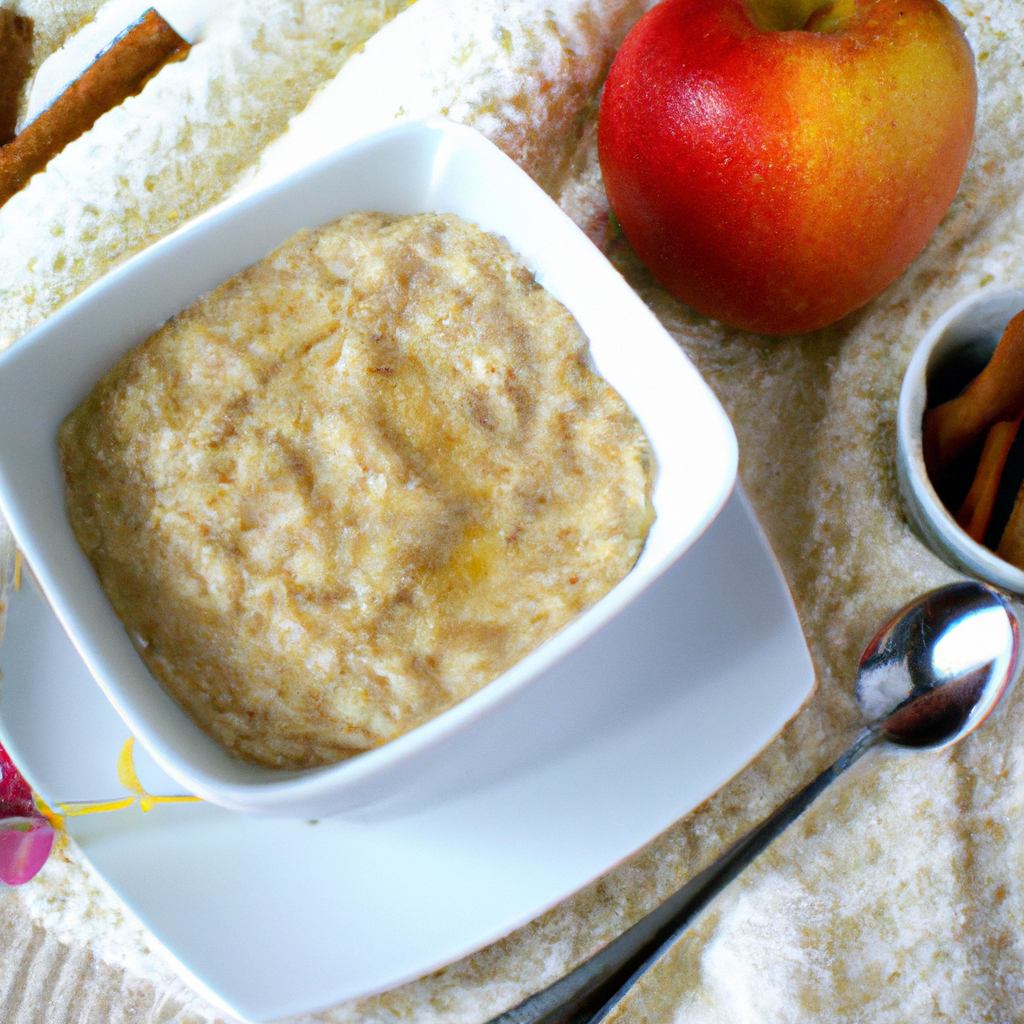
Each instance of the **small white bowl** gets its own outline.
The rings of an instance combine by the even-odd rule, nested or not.
[[[715,517],[733,487],[737,458],[735,435],[720,405],[676,344],[600,252],[524,172],[474,130],[445,122],[408,123],[360,142],[254,195],[212,211],[114,270],[0,357],[0,506],[48,601],[93,675],[125,722],[165,770],[190,791],[228,809],[269,815],[317,817],[378,804],[405,793],[406,811],[477,782],[500,778],[506,766],[529,756],[534,737],[570,729],[575,707],[552,707],[542,723],[522,721],[523,690],[535,691],[566,655],[593,645],[600,630],[671,565]],[[201,731],[152,678],[113,611],[67,522],[56,442],[58,427],[111,365],[172,315],[275,248],[301,228],[315,228],[357,209],[396,213],[453,212],[507,238],[548,290],[568,307],[589,337],[596,368],[628,402],[647,432],[659,465],[653,497],[657,518],[636,568],[608,595],[549,641],[473,696],[393,742],[331,767],[301,772],[275,771],[242,763]],[[586,703],[588,682],[583,678],[574,699]]]
[[[923,459],[922,425],[931,386],[934,392],[937,381],[957,365],[973,363],[977,369],[989,359],[1009,320],[1024,308],[1024,289],[986,291],[969,297],[955,305],[939,318],[927,333],[912,357],[902,384],[897,415],[897,470],[899,489],[910,518],[928,546],[951,565],[968,574],[1015,593],[1024,593],[1024,571],[1006,562],[967,535],[941,501],[928,476]]]

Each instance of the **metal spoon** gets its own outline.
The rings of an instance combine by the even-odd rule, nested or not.
[[[612,1017],[633,985],[673,946],[695,916],[813,802],[824,789],[881,739],[910,747],[938,749],[953,744],[980,725],[995,706],[1021,667],[1020,621],[1009,601],[980,583],[968,581],[933,590],[901,609],[882,626],[861,657],[856,684],[857,701],[871,723],[835,762],[664,903],[567,976],[494,1019],[491,1024],[598,1024]]]

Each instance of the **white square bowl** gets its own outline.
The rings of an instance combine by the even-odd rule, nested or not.
[[[736,438],[721,406],[674,341],[598,250],[523,171],[474,130],[445,122],[407,123],[362,141],[254,195],[217,208],[118,267],[0,356],[0,506],[49,603],[92,674],[125,722],[163,768],[193,794],[232,810],[278,816],[319,817],[377,805],[407,812],[485,784],[540,757],[566,733],[587,697],[585,681],[569,707],[563,697],[545,707],[542,691],[550,669],[571,652],[583,650],[607,624],[671,565],[715,517],[733,487],[737,461]],[[102,591],[67,522],[56,442],[58,427],[120,356],[152,334],[166,320],[303,229],[317,227],[358,209],[393,213],[452,212],[506,238],[549,291],[569,308],[588,337],[596,368],[630,405],[649,437],[659,467],[652,499],[658,516],[637,565],[606,597],[492,683],[431,721],[383,746],[331,767],[293,773],[257,767],[236,759],[194,724],[151,676]]]

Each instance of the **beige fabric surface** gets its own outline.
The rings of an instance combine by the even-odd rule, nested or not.
[[[859,652],[878,624],[897,604],[956,575],[926,550],[907,526],[895,493],[893,421],[901,376],[916,342],[939,312],[976,289],[1021,283],[1024,216],[1024,12],[1018,0],[949,3],[977,54],[981,99],[975,148],[957,201],[919,260],[883,295],[833,328],[800,339],[767,340],[724,329],[683,308],[654,285],[622,239],[609,234],[593,135],[599,86],[614,48],[643,5],[625,0],[562,0],[558,3],[421,0],[387,29],[434,20],[453,24],[448,61],[405,114],[440,112],[476,124],[519,160],[606,251],[704,373],[732,416],[741,445],[741,474],[792,587],[820,680],[812,702],[770,747],[713,799],[612,872],[536,922],[460,963],[396,991],[295,1020],[482,1022],[580,962],[694,873],[841,750],[858,725],[851,684]],[[1024,769],[1018,740],[1024,708],[1019,688],[985,729],[951,752],[870,754],[705,914],[624,1008],[623,1020],[658,1022],[851,1021],[1011,1021],[1024,1019]],[[181,984],[72,847],[24,889],[0,891],[0,1020],[4,1021],[207,1021],[217,1016]],[[0,215],[0,333],[13,338],[149,236],[138,232],[74,268],[48,259],[28,266],[28,252],[48,246],[49,221],[33,226],[29,214],[59,200],[77,217],[86,197],[69,198],[46,173]],[[27,281],[37,300],[25,307]]]

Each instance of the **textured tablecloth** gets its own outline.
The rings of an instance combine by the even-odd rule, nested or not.
[[[345,67],[335,89],[354,105],[350,133],[359,130],[361,59],[386,59],[388,33],[411,33],[423,41],[423,67],[411,75],[401,115],[443,114],[478,126],[522,164],[605,251],[700,368],[732,416],[741,444],[740,473],[792,587],[820,683],[813,700],[773,744],[715,797],[601,880],[518,932],[456,965],[390,993],[300,1019],[341,1022],[481,1022],[563,974],[672,891],[837,754],[858,728],[852,682],[861,647],[891,610],[924,589],[957,577],[913,535],[898,505],[894,466],[894,416],[902,372],[928,324],[953,302],[981,288],[1021,284],[1024,177],[1024,9],[1018,0],[950,2],[977,56],[981,101],[975,147],[959,196],[930,243],[903,277],[863,310],[814,335],[774,341],[723,328],[694,314],[660,290],[609,225],[594,143],[600,85],[616,46],[645,5],[621,0],[494,1],[417,0]],[[1024,761],[1020,736],[1024,707],[1019,687],[985,728],[949,752],[874,751],[842,780],[699,919],[667,960],[634,992],[622,1019],[653,1022],[849,1022],[1014,1021],[1024,1019]],[[23,890],[0,890],[0,1020],[7,1024],[110,1021],[204,1021],[218,1016],[182,984],[71,847]],[[247,150],[236,144],[215,182],[205,179],[191,207],[182,188],[166,204],[137,196],[134,178],[112,199],[101,150],[122,137],[130,116],[110,114],[93,129],[93,174],[61,178],[61,158],[0,213],[0,335],[11,341],[115,262],[224,194],[317,86],[309,80]],[[270,46],[281,69],[300,64],[341,27],[344,3],[250,1],[253,11],[293,26],[296,49]],[[26,2],[18,8],[37,17],[38,55],[58,42],[95,4]],[[329,79],[348,52],[339,47],[311,78]],[[89,212],[98,195],[115,215],[107,222]],[[103,246],[86,246],[89,216]],[[399,4],[377,11],[382,22],[398,11]]]

